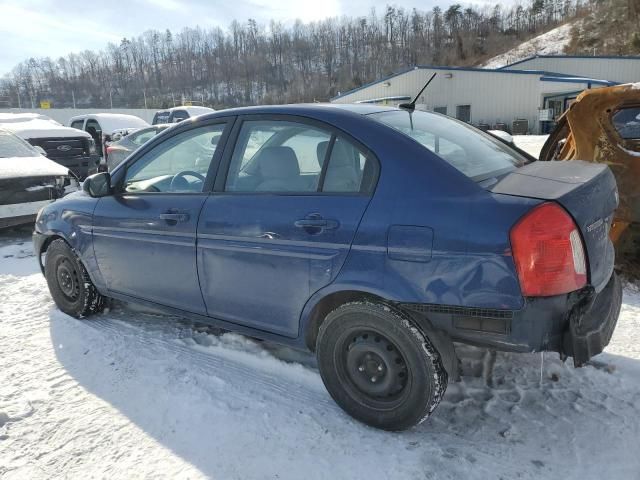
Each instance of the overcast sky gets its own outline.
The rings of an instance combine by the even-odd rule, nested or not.
[[[454,0],[399,0],[391,2],[370,0],[120,0],[95,1],[77,0],[0,0],[0,76],[8,72],[18,63],[30,57],[50,57],[55,58],[87,49],[103,49],[109,41],[118,43],[122,38],[136,36],[149,29],[178,31],[186,26],[216,26],[227,27],[233,19],[243,22],[252,17],[263,24],[272,19],[288,22],[298,18],[306,22],[340,15],[357,16],[367,15],[374,5],[380,13],[388,2],[409,9],[415,7],[422,10],[427,10],[438,4],[445,7]],[[471,0],[473,4],[494,3],[487,0]]]

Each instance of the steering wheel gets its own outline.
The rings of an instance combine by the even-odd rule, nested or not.
[[[184,177],[188,176],[195,177],[203,183],[205,182],[205,176],[197,172],[193,171],[185,170],[187,171],[182,171],[173,176],[169,187],[169,191],[179,191],[190,190],[191,184]]]

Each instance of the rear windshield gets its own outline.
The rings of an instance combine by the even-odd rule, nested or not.
[[[481,181],[491,177],[507,173],[526,164],[527,159],[500,141],[462,122],[443,115],[420,111],[409,112],[400,110],[395,110],[371,114],[369,116],[409,136],[442,158],[474,181]]]
[[[6,132],[0,132],[0,158],[23,157],[35,157],[39,155],[34,149],[20,139]]]

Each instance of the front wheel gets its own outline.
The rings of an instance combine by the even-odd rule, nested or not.
[[[104,298],[97,290],[93,284],[85,268],[77,255],[63,239],[57,239],[50,244],[46,252],[45,269],[45,275],[49,289],[54,301],[60,310],[67,314],[76,318],[81,318],[102,310],[104,306]]]
[[[320,327],[316,348],[320,374],[328,391],[337,403],[353,417],[373,427],[395,431],[407,429],[425,420],[440,402],[446,389],[448,378],[438,353],[429,340],[410,320],[385,305],[364,302],[343,305],[330,313]]]

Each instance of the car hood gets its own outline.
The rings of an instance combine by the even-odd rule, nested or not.
[[[40,177],[63,176],[68,175],[68,169],[59,164],[52,161],[42,156],[38,155],[33,157],[16,157],[0,158],[0,180],[15,178]]]
[[[26,121],[14,122],[7,121],[0,118],[0,126],[5,130],[9,131],[26,140],[40,138],[79,138],[77,137],[92,138],[87,132],[73,128],[63,126],[55,122],[37,118]]]

